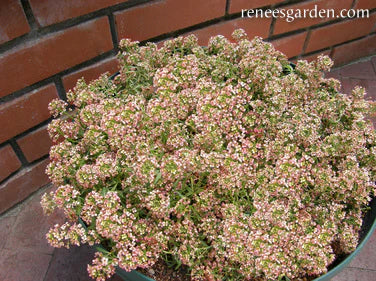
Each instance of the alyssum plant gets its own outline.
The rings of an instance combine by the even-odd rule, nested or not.
[[[51,148],[47,172],[57,189],[44,195],[42,202],[45,213],[51,213],[56,207],[65,211],[67,222],[50,230],[46,237],[53,247],[101,243],[106,250],[98,252],[88,269],[90,276],[97,280],[104,280],[113,274],[116,266],[128,270],[151,267],[159,258],[188,266],[192,280],[301,280],[323,274],[338,255],[353,251],[357,245],[364,210],[375,191],[375,132],[365,117],[373,108],[364,98],[364,89],[356,87],[351,96],[341,95],[339,80],[323,78],[323,71],[328,71],[333,64],[328,57],[320,56],[315,62],[298,61],[294,69],[285,56],[257,37],[250,42],[243,30],[237,30],[232,34],[237,43],[231,43],[222,36],[212,37],[207,47],[199,46],[195,35],[166,41],[161,49],[151,42],[143,46],[129,40],[121,40],[119,56],[120,73],[113,81],[105,75],[87,85],[82,79],[67,96],[69,105],[60,99],[51,102],[50,107],[55,117],[49,127],[50,136],[59,143]],[[85,225],[77,223],[80,217]]]

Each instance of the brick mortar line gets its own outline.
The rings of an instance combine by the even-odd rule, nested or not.
[[[113,23],[111,20],[109,21],[114,48],[111,50],[105,53],[88,60],[84,62],[64,70],[51,76],[37,82],[31,85],[25,87],[10,94],[0,98],[0,105],[6,102],[8,102],[22,96],[27,93],[42,86],[55,82],[55,76],[63,76],[73,72],[91,65],[113,55],[117,54],[118,46],[117,42],[113,41],[118,39],[117,36],[116,26],[113,13],[108,14],[108,10],[113,9],[120,5],[123,6],[124,3],[109,7],[105,9],[99,10],[101,14],[97,17],[106,16],[113,19]],[[197,29],[209,26],[216,23],[221,21],[226,18],[223,15],[223,17],[211,20],[189,27],[168,33],[160,35],[156,37],[145,40],[144,43],[148,41],[163,40],[172,36],[177,36],[191,30]],[[79,24],[93,19],[95,18],[90,18],[83,21],[81,19],[89,15],[97,13],[98,11],[93,12],[93,13],[76,18],[73,20],[80,20]],[[145,4],[145,0],[135,0],[133,4]],[[2,51],[1,48],[4,44],[0,47],[0,55],[7,51]],[[162,0],[156,0],[151,3],[147,2],[147,3],[152,4]],[[35,39],[41,36],[37,34],[35,38],[29,38],[31,39]],[[60,31],[62,30],[54,30],[54,32]],[[5,43],[6,46],[9,41]],[[66,24],[66,21],[62,23]],[[68,28],[72,26],[67,26]],[[132,5],[132,7],[136,5]]]
[[[40,28],[34,32],[32,31],[24,35],[18,37],[12,40],[6,42],[0,45],[0,54],[4,52],[8,51],[21,44],[27,42],[37,39],[46,35],[54,33],[80,24],[103,16],[107,16],[116,12],[120,11],[124,11],[128,9],[146,4],[155,4],[153,3],[163,1],[161,0],[153,0],[152,2],[145,0],[136,0],[132,1],[125,2],[108,7],[83,15],[47,26]],[[332,21],[316,24],[318,25],[309,26],[314,28],[323,26],[331,24],[338,22],[344,21],[348,18],[342,19],[335,19]],[[300,1],[296,0],[290,2],[277,4],[276,3],[275,8],[278,8],[297,3],[309,2],[311,0],[307,0],[303,2],[298,2]],[[241,12],[229,15],[222,16],[222,18],[230,20],[239,17]],[[280,35],[286,36],[291,35],[289,31],[285,34]],[[263,9],[270,8],[271,5],[263,7]],[[376,9],[372,9],[370,13],[376,11]],[[300,32],[302,29],[292,32]],[[151,40],[155,38],[150,38],[147,40]],[[186,28],[191,28],[196,25],[189,27]]]
[[[30,86],[24,88],[0,99],[0,106],[5,103],[10,102],[27,94],[35,90],[46,86],[52,83],[55,85],[59,97],[66,100],[66,92],[62,80],[63,77],[70,74],[83,69],[91,66],[114,56],[115,54],[114,50],[111,51],[91,59],[73,67],[65,70],[59,73],[38,82]],[[14,136],[0,144],[0,148],[4,147],[8,144],[11,144],[14,140],[14,144],[19,139],[49,124],[52,119],[51,117],[46,120]],[[22,158],[22,156],[18,158]]]
[[[335,67],[331,69],[331,71],[335,71],[347,66],[350,66],[358,63],[363,62],[370,60],[374,57],[376,58],[376,53],[371,55],[370,55],[359,58],[350,62],[348,62],[342,65],[335,66]],[[341,77],[346,78],[350,78],[348,77],[343,77],[341,74]],[[358,79],[360,78],[356,78],[354,79]]]
[[[269,30],[268,38],[269,40],[272,36],[273,37],[274,30],[276,22],[276,18],[273,17],[270,25]]]
[[[0,150],[4,148],[5,146],[10,145],[9,141],[8,140],[0,144]]]
[[[322,49],[312,51],[312,52],[305,53],[301,54],[305,56],[320,52],[333,48],[333,49],[337,47],[342,46],[347,44],[352,43],[359,40],[365,39],[370,36],[374,35],[374,33],[371,33],[364,36],[359,37],[343,42],[334,45],[328,46]],[[346,64],[350,63],[352,62],[348,62]],[[367,57],[366,55],[365,57]]]
[[[115,49],[111,49],[111,50],[101,54],[83,62],[70,67],[48,77],[16,91],[10,94],[0,98],[0,107],[4,103],[9,102],[26,94],[32,91],[47,85],[55,82],[56,77],[62,77],[69,74],[84,68],[92,65],[96,63],[116,55]]]
[[[221,23],[225,23],[234,19],[231,15],[227,15],[229,16],[223,16],[208,20],[191,26],[186,27],[176,30],[158,35],[154,37],[140,41],[141,45],[143,45],[148,42],[156,42],[168,39],[168,38],[180,36],[186,33],[188,33],[196,31],[203,28],[209,27],[213,25]]]
[[[230,15],[226,17],[224,16],[204,22],[178,30],[163,34],[157,36],[143,41],[143,43],[150,41],[154,42],[157,41],[164,40],[168,38],[181,35],[188,32],[192,32],[205,27],[221,22],[225,23],[228,21],[238,18]],[[23,91],[28,91],[29,87],[31,87],[44,81],[50,78],[49,77],[24,88],[16,91],[4,97],[0,98],[0,104],[22,95]],[[308,30],[304,28],[277,35],[269,35],[268,40],[274,40],[291,36]],[[315,28],[330,25],[335,21],[330,21],[328,22],[322,23],[308,27],[311,28]],[[75,68],[76,66],[69,68],[67,74],[72,69],[79,69],[84,66],[78,65],[81,67]],[[99,10],[100,11],[105,11],[117,6],[119,6],[115,5],[105,9]],[[116,30],[115,26],[111,26],[111,20],[110,22],[111,33],[113,33],[114,29]],[[98,58],[96,57],[84,62],[85,63],[89,62],[88,65],[90,65],[91,60]],[[144,0],[138,0],[136,4],[142,4]],[[64,76],[67,70],[63,70],[62,72]],[[114,34],[112,34],[113,40],[114,42]],[[117,45],[112,51],[116,50]],[[103,16],[107,16],[104,13]],[[339,44],[346,43],[343,42]],[[304,56],[306,54],[303,52]],[[113,25],[116,23],[112,23]]]
[[[21,167],[17,170],[1,181],[0,180],[0,185],[18,173],[25,168],[27,168],[31,166],[48,158],[49,157],[48,153],[30,162],[27,160],[22,150],[19,146],[17,142],[17,140],[47,125],[52,119],[53,118],[49,118],[49,119],[23,132],[17,136],[13,137],[5,142],[3,146],[2,147],[7,145],[7,144],[11,145],[11,146],[21,163]]]
[[[25,15],[29,25],[32,31],[38,29],[38,24],[34,15],[30,4],[28,0],[22,0],[20,1]]]
[[[296,4],[300,4],[312,2],[312,0],[291,0],[286,2],[282,1],[281,1],[275,4],[275,5],[277,8],[291,5]]]
[[[329,57],[332,58],[334,54],[334,47],[332,46],[328,49],[329,51]]]
[[[18,172],[22,170],[24,166],[23,167],[21,162],[21,167],[20,167],[15,171],[13,172],[1,181],[0,182],[0,186],[4,183],[5,183],[10,179],[15,176]],[[0,214],[0,219],[1,217],[1,212]]]
[[[5,52],[9,51],[23,44],[27,43],[45,36],[47,36],[56,32],[63,31],[67,29],[98,18],[112,14],[119,11],[124,11],[131,8],[143,5],[143,4],[148,3],[154,4],[153,3],[162,1],[164,0],[153,0],[150,2],[150,0],[132,0],[125,2],[121,3],[111,6],[100,9],[95,11],[59,22],[46,26],[42,26],[28,33],[15,38],[4,43],[0,45],[0,55]],[[24,1],[28,0],[21,0]]]
[[[35,166],[39,164],[43,161],[49,158],[49,156],[48,154],[43,156],[42,157],[31,162],[29,162],[21,166],[18,170],[14,172],[5,179],[4,180],[0,182],[0,186],[5,184],[13,178],[20,174],[24,172],[28,169],[32,170],[33,166]],[[26,198],[26,199],[30,197],[30,195]],[[0,212],[0,216],[2,215]],[[50,180],[49,181],[50,183]]]
[[[23,95],[24,94],[54,81],[54,76],[63,76],[81,69],[91,65],[95,63],[105,59],[105,57],[115,55],[117,49],[112,49],[112,50],[88,60],[84,62],[64,70],[45,79],[39,81],[31,85],[27,86],[8,95],[4,97],[0,98],[0,105],[5,102],[7,102]],[[193,26],[157,36],[153,38],[142,41],[144,42],[162,40],[169,38],[173,36],[177,36],[188,32],[192,32],[211,25],[221,22],[222,17],[202,23]],[[306,29],[300,29],[295,31],[284,34],[280,36],[270,36],[266,39],[270,40],[274,40],[288,37],[306,31]],[[368,36],[367,34],[366,36],[357,38],[328,47],[335,47],[349,43],[353,41],[359,40]],[[316,50],[313,52],[305,53],[305,49],[302,55],[307,55],[321,51],[321,50]],[[222,21],[224,23],[227,21]],[[306,40],[305,44],[308,42]],[[322,50],[327,49],[327,47]],[[307,37],[308,39],[309,33]]]
[[[54,84],[56,88],[58,93],[58,97],[63,100],[66,100],[66,93],[65,89],[63,85],[62,78],[63,77],[59,75],[58,74],[54,80]]]
[[[115,17],[113,13],[110,13],[108,16],[109,24],[112,38],[112,42],[114,47],[114,49],[117,53],[118,49],[118,42],[119,40],[117,32]]]
[[[30,128],[15,136],[2,143],[0,147],[6,146],[10,141],[14,140],[16,141],[21,138],[43,127],[47,125],[52,119],[52,117],[51,117],[46,120]]]
[[[376,74],[376,63],[373,63],[371,59],[371,64],[373,68],[374,72],[375,76]],[[376,58],[376,53],[375,56]]]
[[[115,49],[111,49],[111,50],[92,58],[81,63],[66,69],[50,77],[59,77],[63,81],[63,77],[91,66],[97,63],[99,63],[103,61],[112,57],[116,56],[117,52]],[[65,91],[64,87],[63,88]]]
[[[359,1],[360,0],[353,0],[352,4],[350,8],[350,9],[354,9],[356,5]]]
[[[303,48],[302,49],[301,55],[304,55],[306,52],[307,47],[310,40],[312,31],[309,29],[307,32],[307,34],[305,40],[303,44]]]
[[[10,139],[9,142],[14,151],[16,155],[22,164],[20,168],[21,170],[23,166],[25,166],[29,163],[26,158],[23,152],[14,138],[12,139]]]
[[[225,9],[225,15],[228,15],[229,13],[229,9],[231,0],[226,0]]]
[[[87,14],[83,15],[47,26],[40,28],[34,32],[30,32],[26,34],[4,43],[5,44],[0,45],[0,53],[2,53],[12,49],[14,47],[21,44],[26,41],[27,42],[32,40],[37,39],[46,35],[66,29],[80,24],[103,16],[113,15],[115,12],[122,11],[147,4],[154,4],[163,0],[155,0],[151,2],[146,0],[135,0],[118,4],[98,10],[92,12]],[[221,17],[223,19],[231,20],[240,17],[241,12]],[[311,27],[318,27],[337,22],[342,21],[347,19],[335,19],[335,20],[323,23],[318,24]],[[302,3],[297,0],[297,2],[294,1],[285,3],[278,4],[274,6],[277,8],[296,3]],[[269,8],[274,5],[269,5],[261,8],[265,9]],[[280,35],[285,36],[291,35],[289,31],[285,34]],[[186,27],[188,28],[192,28],[197,25]],[[294,33],[302,31],[300,30],[293,31]],[[199,25],[205,23],[205,22],[197,24]],[[150,38],[147,40],[151,40],[155,38]],[[310,2],[308,0],[304,2]],[[164,35],[158,35],[158,37]]]
[[[13,97],[12,100],[13,100],[27,94],[36,89],[43,87],[52,83],[54,84],[57,90],[59,98],[66,100],[66,92],[62,81],[62,77],[70,74],[105,60],[113,55],[114,51],[112,50],[107,54],[98,56],[87,61],[79,65],[73,67],[55,75],[38,82],[32,85],[32,89],[29,87],[22,89],[22,94],[16,97]],[[11,138],[0,144],[0,148],[4,147],[9,144],[12,147],[21,163],[21,167],[16,171],[11,174],[0,182],[0,184],[4,183],[10,178],[14,176],[25,168],[37,162],[44,160],[47,156],[43,156],[29,163],[23,153],[21,148],[17,145],[17,140],[49,124],[52,119],[51,117],[46,120],[30,128]],[[7,102],[2,100],[1,104]],[[5,97],[9,97],[9,95]]]
[[[40,192],[40,193],[44,193],[50,186],[53,186],[51,182],[49,182],[30,194],[29,195],[28,197],[15,204],[6,210],[1,213],[0,214],[0,220],[3,218],[8,216],[8,213],[10,213],[16,209],[19,208],[21,209],[13,216],[16,216],[16,219],[13,225],[12,226],[12,232],[13,230],[13,226],[14,228],[18,219],[19,214],[22,209],[23,205],[27,203],[29,201]]]

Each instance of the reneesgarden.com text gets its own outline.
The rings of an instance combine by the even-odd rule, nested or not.
[[[259,9],[242,9],[241,16],[249,18],[280,18],[284,19],[288,22],[292,22],[296,19],[307,18],[322,18],[320,19],[329,18],[334,18],[332,19],[341,18],[369,18],[369,9],[343,9],[337,12],[333,9],[319,9],[316,4],[313,9],[286,9],[282,8],[278,9],[265,9],[267,10]]]

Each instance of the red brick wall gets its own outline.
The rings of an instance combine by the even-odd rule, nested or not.
[[[194,33],[198,36],[201,44],[206,44],[210,36],[218,34],[229,36],[235,28],[244,28],[251,38],[258,35],[271,42],[292,59],[306,58],[311,59],[321,53],[329,54],[338,65],[376,53],[376,0],[370,0],[208,0],[204,1],[198,0],[89,0],[0,0],[0,7],[0,213],[26,198],[33,192],[49,182],[44,173],[51,144],[46,129],[50,118],[47,108],[48,101],[56,97],[65,98],[66,92],[74,86],[76,80],[82,76],[89,80],[95,78],[104,71],[116,72],[117,64],[115,58],[119,39],[126,37],[141,41],[149,40],[157,42],[179,35]],[[370,9],[371,15],[370,19],[297,19],[289,24],[283,19],[270,19],[241,18],[241,10],[255,8],[280,8],[309,9],[315,7],[337,10],[355,8]]]

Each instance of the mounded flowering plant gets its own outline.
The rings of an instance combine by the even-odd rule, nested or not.
[[[375,191],[376,167],[376,136],[371,124],[364,118],[373,108],[364,98],[364,89],[356,87],[350,96],[340,94],[340,81],[324,78],[323,73],[333,65],[327,56],[319,56],[315,62],[298,61],[295,68],[291,66],[286,56],[258,38],[249,41],[243,30],[233,32],[234,44],[222,36],[212,37],[207,47],[200,47],[195,36],[181,37],[165,42],[161,49],[151,42],[143,46],[129,40],[121,40],[119,56],[120,74],[112,80],[105,75],[87,85],[82,79],[67,95],[67,103],[58,99],[50,103],[55,118],[49,126],[50,137],[58,143],[52,147],[47,172],[57,189],[44,195],[42,202],[45,213],[51,213],[56,207],[64,211],[68,222],[50,229],[46,237],[53,247],[65,247],[87,243],[91,245],[102,243],[105,250],[98,251],[87,272],[96,280],[104,280],[113,274],[117,266],[127,271],[150,267],[160,258],[176,266],[187,265],[193,280],[307,280],[323,274],[338,255],[349,253],[356,248],[364,211]]]

